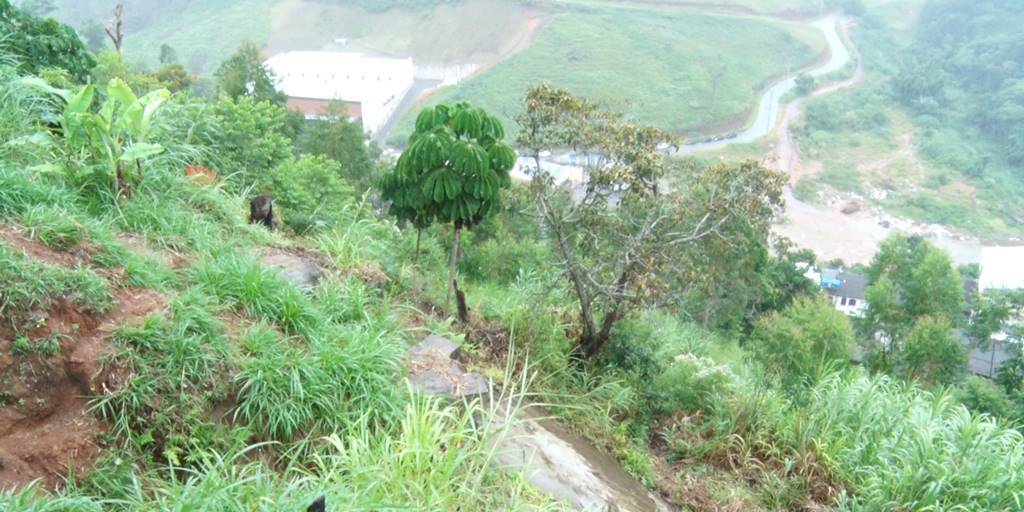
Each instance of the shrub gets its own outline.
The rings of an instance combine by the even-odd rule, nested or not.
[[[778,378],[785,387],[792,388],[817,381],[823,373],[848,364],[850,359],[850,348],[853,342],[853,331],[847,318],[833,308],[829,302],[819,297],[801,297],[782,313],[774,313],[758,321],[749,339],[755,358],[763,364],[768,374]]]
[[[662,399],[654,402],[654,407],[657,412],[669,414],[679,411],[713,411],[722,405],[721,398],[727,394],[736,381],[735,377],[727,367],[718,365],[712,360],[708,358],[686,353],[676,357],[668,368],[654,379],[653,386]]]
[[[333,226],[339,221],[343,208],[354,200],[353,188],[343,180],[341,165],[334,161],[322,156],[305,156],[297,160],[290,160],[274,169],[269,178],[268,189],[275,200],[276,211],[280,214],[284,223],[298,234]]]
[[[1013,403],[1001,388],[989,380],[978,376],[971,375],[966,378],[961,386],[956,389],[955,394],[958,400],[971,410],[978,413],[983,413],[1000,418],[1009,417],[1013,411]]]
[[[954,333],[951,324],[946,319],[924,316],[917,320],[896,353],[895,366],[905,377],[916,380],[924,385],[949,384],[956,382],[963,374],[967,360],[966,350]]]

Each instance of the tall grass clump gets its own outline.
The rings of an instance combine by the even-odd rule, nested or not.
[[[301,291],[285,279],[275,270],[264,267],[254,256],[228,250],[211,256],[192,272],[196,282],[205,287],[210,294],[218,298],[221,303],[239,308],[254,317],[272,321],[289,334],[306,335],[314,333],[324,322],[322,314]]]
[[[520,479],[499,474],[496,470],[495,456],[503,438],[508,435],[509,418],[516,415],[518,399],[506,397],[486,407],[476,400],[464,407],[444,407],[435,399],[415,394],[401,412],[401,419],[392,436],[379,436],[370,419],[357,420],[349,429],[327,437],[328,450],[315,458],[312,468],[328,489],[359,489],[366,502],[376,504],[377,509],[407,510],[566,510],[565,506],[541,498]]]
[[[214,406],[228,399],[231,392],[231,376],[237,364],[236,352],[227,339],[220,324],[211,314],[217,307],[210,298],[194,287],[170,302],[167,313],[150,316],[137,327],[121,327],[112,338],[117,350],[105,364],[116,375],[128,377],[121,387],[108,390],[94,400],[93,409],[109,422],[121,445],[138,453],[150,453],[176,464],[194,464],[212,450],[232,447],[239,439],[226,433],[226,425],[218,422],[211,413]]]
[[[395,246],[400,237],[400,233],[393,223],[375,218],[371,213],[368,198],[364,197],[361,201],[345,205],[337,216],[339,220],[336,228],[316,238],[317,245],[333,258],[335,264],[340,268],[356,268],[368,265],[374,265],[386,269],[393,266],[396,262]]]
[[[856,372],[846,376],[834,375],[815,388],[811,401],[800,415],[802,427],[816,440],[825,456],[834,459],[854,493],[841,501],[841,510],[974,510],[1001,511],[1020,510],[1024,503],[1024,474],[1014,469],[1024,467],[1024,439],[1018,431],[1003,427],[992,417],[972,414],[947,393],[933,394],[882,376],[868,376]]]
[[[282,510],[304,510],[318,495],[326,495],[328,510],[361,511],[398,510],[504,510],[545,511],[568,510],[565,506],[538,495],[522,479],[503,475],[495,465],[495,452],[507,430],[507,423],[500,419],[515,413],[473,403],[463,407],[446,406],[434,399],[417,396],[399,409],[393,428],[383,433],[369,417],[358,418],[323,439],[324,447],[305,464],[291,463],[276,471],[259,460],[258,451],[274,448],[272,443],[214,453],[188,468],[170,465],[161,471],[132,470],[114,498],[93,495],[94,487],[77,487],[49,497],[31,486],[17,491],[0,491],[0,509],[33,512],[62,510],[130,512],[211,510],[233,512],[278,512]]]
[[[225,247],[240,244],[255,244],[269,242],[273,237],[265,231],[246,223],[243,217],[243,206],[240,198],[230,196],[219,189],[191,184],[178,174],[184,173],[183,169],[164,169],[152,173],[134,195],[132,201],[114,207],[104,206],[101,211],[112,218],[116,226],[126,231],[142,234],[162,245],[178,251],[213,252]]]
[[[403,400],[396,383],[400,380],[403,342],[393,334],[373,331],[362,326],[349,326],[338,326],[309,339],[307,344],[295,338],[284,338],[265,326],[257,326],[247,336],[244,347],[246,355],[236,379],[239,387],[236,415],[268,439],[287,443],[292,441],[300,451],[305,451],[322,436],[345,429],[347,425],[362,418],[383,427],[395,419]]]
[[[103,312],[112,306],[113,300],[112,292],[104,279],[91,270],[83,267],[72,269],[41,263],[31,259],[23,253],[0,241],[0,318],[10,318],[37,309],[45,309],[55,298],[62,297],[83,307],[96,312]]]

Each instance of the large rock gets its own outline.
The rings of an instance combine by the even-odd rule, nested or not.
[[[303,254],[293,253],[276,250],[273,250],[263,255],[261,259],[263,266],[276,269],[284,279],[301,288],[311,288],[318,283],[322,275],[321,267],[315,258]]]
[[[670,512],[675,510],[659,496],[653,493],[626,471],[618,461],[596,449],[584,439],[554,422],[546,419],[539,408],[531,407],[519,411],[514,418],[501,421],[500,416],[491,428],[506,429],[496,454],[497,463],[506,471],[519,474],[535,488],[552,497],[567,503],[575,510],[599,512]],[[500,406],[498,410],[508,410]]]
[[[413,388],[430,395],[457,398],[466,398],[488,394],[490,390],[489,382],[479,373],[467,373],[464,367],[457,359],[461,356],[459,345],[444,337],[431,335],[408,350],[408,364],[409,374],[408,379]]]

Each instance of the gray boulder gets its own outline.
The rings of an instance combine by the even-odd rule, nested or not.
[[[429,395],[453,398],[469,398],[488,394],[490,390],[489,382],[480,373],[471,372],[467,373],[459,359],[462,355],[458,344],[442,336],[430,335],[419,343],[408,350],[407,355],[409,373],[408,380],[414,389]]]

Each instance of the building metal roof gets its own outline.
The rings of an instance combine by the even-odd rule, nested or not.
[[[833,296],[843,297],[864,300],[866,299],[867,276],[863,274],[835,269],[826,269],[822,271],[823,282],[826,276],[837,280],[842,284],[838,287],[823,287],[826,293]]]
[[[401,59],[368,57],[360,53],[311,51],[293,51],[277,54],[264,63],[278,80],[277,88],[289,97],[326,100],[338,100],[350,102],[380,102],[405,93],[412,83],[413,64],[411,59]]]

